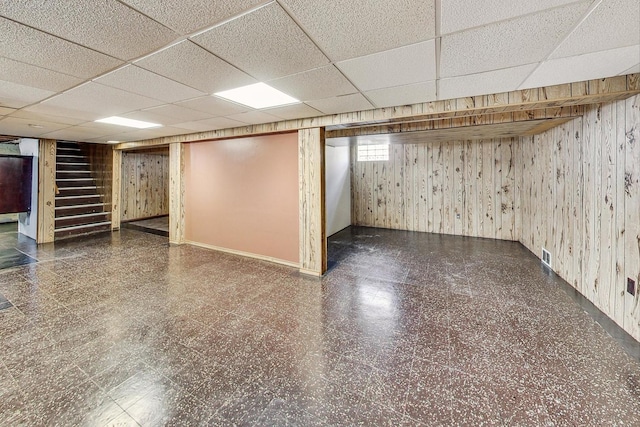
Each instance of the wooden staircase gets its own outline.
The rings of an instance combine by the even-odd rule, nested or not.
[[[55,239],[76,235],[111,230],[111,208],[109,203],[105,203],[105,189],[97,184],[89,157],[87,153],[80,144],[74,142],[58,141],[56,155],[56,183],[58,191],[55,197]]]

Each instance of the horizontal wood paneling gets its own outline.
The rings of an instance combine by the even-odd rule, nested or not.
[[[518,178],[521,206],[518,222],[522,224],[521,242],[540,258],[542,246],[551,252],[553,270],[562,277],[635,338],[640,341],[640,314],[639,299],[626,292],[626,278],[633,278],[637,285],[640,275],[640,95],[625,100],[590,107],[582,118],[578,118],[535,137],[522,137],[517,147],[516,162],[522,166],[523,172]]]
[[[469,141],[453,141],[417,144],[390,145],[390,160],[383,162],[358,162],[355,147],[352,148],[352,186],[353,222],[357,225],[513,240],[518,240],[515,228],[515,173],[513,154],[516,138]]]
[[[123,221],[145,218],[169,214],[169,158],[167,149],[166,155],[129,152],[123,152],[122,157],[121,215]]]

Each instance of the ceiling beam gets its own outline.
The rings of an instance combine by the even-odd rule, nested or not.
[[[376,109],[254,125],[158,138],[141,141],[119,143],[115,147],[118,151],[148,146],[165,145],[177,142],[193,142],[209,140],[236,138],[253,135],[280,133],[315,127],[328,127],[329,129],[400,122],[457,118],[465,118],[502,113],[526,113],[530,111],[604,103],[625,99],[640,93],[640,74],[628,75],[532,89],[527,89],[489,95],[485,95],[422,103],[404,106]]]

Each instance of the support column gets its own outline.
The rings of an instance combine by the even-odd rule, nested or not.
[[[325,167],[324,163],[325,135],[324,127],[298,130],[299,172],[299,252],[300,272],[306,274],[320,276],[327,270],[327,251],[325,213]]]
[[[121,198],[122,176],[122,151],[114,148],[112,152],[112,186],[111,209],[111,227],[112,231],[119,230],[121,223]]]
[[[55,237],[55,197],[56,175],[56,140],[42,139],[39,142],[38,178],[38,201],[37,224],[37,244],[53,242]]]
[[[169,181],[169,242],[173,245],[179,245],[184,243],[185,236],[184,209],[184,183],[183,179],[184,173],[184,146],[180,143],[171,143],[169,152]]]

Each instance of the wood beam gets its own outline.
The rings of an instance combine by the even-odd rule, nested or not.
[[[298,133],[299,171],[299,260],[301,273],[320,276],[327,270],[327,246],[325,216],[325,181],[324,176],[325,172],[324,159],[325,145],[324,128],[300,129]]]
[[[111,206],[112,210],[111,219],[111,230],[119,230],[121,223],[121,202],[122,180],[122,151],[113,149],[112,154],[112,189]]]
[[[122,150],[208,140],[236,138],[252,135],[278,133],[301,129],[334,126],[358,126],[416,120],[447,119],[451,118],[481,116],[490,114],[520,112],[603,103],[626,99],[640,92],[640,73],[630,75],[531,89],[503,93],[429,102],[410,105],[376,109],[254,125],[159,138],[142,141],[121,143],[116,146],[117,150]]]
[[[39,146],[38,173],[38,198],[37,229],[36,240],[38,244],[54,242],[55,236],[55,205],[56,183],[56,140],[46,139],[39,139]]]
[[[185,226],[184,203],[184,148],[182,143],[172,143],[169,147],[169,242],[173,245],[179,245],[185,243]]]

